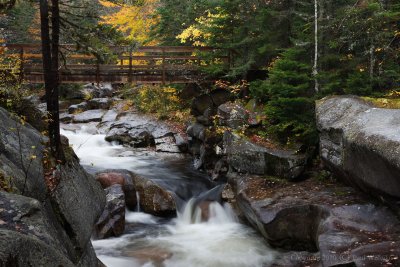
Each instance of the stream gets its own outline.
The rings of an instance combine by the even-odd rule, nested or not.
[[[241,224],[229,204],[221,204],[213,201],[209,206],[209,216],[207,221],[202,220],[201,209],[196,206],[196,197],[212,189],[212,184],[206,175],[195,170],[190,159],[179,156],[168,157],[150,150],[129,148],[105,141],[105,135],[98,132],[95,124],[86,124],[62,125],[62,134],[67,136],[83,167],[92,174],[105,169],[123,169],[130,170],[154,181],[168,190],[175,193],[179,209],[176,218],[169,219],[157,217],[139,211],[126,211],[126,225],[124,235],[117,238],[110,238],[102,240],[93,240],[93,245],[99,259],[108,267],[241,267],[256,267],[269,266],[276,254],[260,236],[252,229],[245,225]]]

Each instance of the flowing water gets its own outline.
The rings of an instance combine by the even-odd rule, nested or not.
[[[217,202],[208,202],[208,216],[203,215],[204,210],[197,207],[202,195],[219,192],[218,188],[211,190],[211,183],[204,175],[194,170],[189,161],[185,159],[165,158],[148,151],[131,149],[115,144],[109,143],[104,140],[104,135],[97,133],[95,125],[91,124],[78,125],[72,130],[62,130],[62,134],[66,135],[85,168],[92,173],[106,169],[127,169],[156,181],[186,202],[174,219],[166,219],[157,217],[138,211],[133,212],[127,211],[125,234],[120,237],[92,241],[99,259],[109,267],[257,267],[268,266],[275,256],[275,252],[250,228],[240,223],[228,204],[221,205]]]

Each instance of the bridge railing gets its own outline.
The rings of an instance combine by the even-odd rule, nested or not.
[[[228,69],[232,64],[231,52],[223,49],[208,47],[166,46],[145,46],[134,48],[127,46],[109,46],[112,55],[101,55],[106,57],[110,56],[107,62],[100,60],[104,57],[78,52],[76,45],[60,45],[60,82],[67,83],[95,82],[136,83],[188,83],[196,81],[199,77],[199,69],[203,66],[210,64],[219,64]],[[11,56],[19,57],[21,64],[20,75],[23,76],[23,80],[30,83],[43,83],[43,73],[41,47],[39,44],[4,44],[1,51]],[[209,55],[206,57],[202,56],[205,54]]]

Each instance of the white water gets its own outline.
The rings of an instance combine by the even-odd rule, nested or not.
[[[109,267],[251,267],[260,267],[268,266],[273,259],[275,254],[253,230],[239,223],[231,208],[227,204],[223,206],[216,202],[209,203],[208,219],[203,220],[200,208],[194,206],[194,200],[190,200],[177,218],[169,221],[140,212],[126,212],[126,222],[129,229],[128,233],[120,237],[93,241],[93,245],[100,260]],[[153,158],[133,156],[129,157],[119,157],[120,154],[126,151],[125,147],[104,141],[104,135],[97,134],[93,125],[83,125],[79,130],[73,131],[62,130],[62,134],[66,135],[85,168],[93,167],[97,170],[102,169],[126,169],[136,171],[140,169],[142,173],[161,172],[165,175],[174,176],[171,181],[176,181],[177,173],[170,173],[164,169],[157,169],[157,163],[152,162]],[[155,257],[153,255],[167,255],[164,257]]]

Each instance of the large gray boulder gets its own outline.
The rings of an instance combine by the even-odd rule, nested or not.
[[[15,193],[30,197],[43,205],[38,207],[41,211],[40,216],[44,217],[51,223],[52,227],[42,227],[43,231],[47,228],[46,236],[52,237],[58,245],[49,244],[48,254],[43,254],[24,251],[12,255],[12,262],[23,262],[18,266],[30,266],[27,262],[34,262],[42,256],[41,262],[52,262],[53,265],[45,263],[31,266],[54,266],[57,262],[65,262],[60,255],[64,256],[76,266],[97,266],[97,259],[91,245],[90,239],[94,224],[100,215],[105,204],[105,198],[104,193],[100,186],[80,165],[77,157],[69,146],[65,147],[67,162],[56,167],[51,173],[44,174],[42,163],[44,159],[43,151],[46,138],[41,136],[39,132],[27,124],[21,125],[19,119],[11,115],[5,110],[0,108],[0,118],[2,122],[0,126],[0,180],[8,181],[8,187]],[[0,240],[14,245],[9,250],[16,248],[28,248],[31,237],[19,237],[17,233],[6,232]],[[7,254],[0,254],[0,261],[8,262]],[[46,177],[50,176],[58,183],[46,183]],[[29,218],[31,211],[21,217]],[[70,266],[67,262],[59,265]],[[22,203],[23,199],[17,198]],[[60,258],[58,261],[53,258]],[[32,212],[37,209],[32,208]],[[0,220],[4,220],[2,215]],[[38,243],[37,247],[42,246]]]
[[[94,225],[101,214],[105,205],[105,194],[98,182],[82,168],[73,150],[69,149],[68,153],[70,160],[65,164],[60,166],[60,182],[53,192],[52,197],[52,208],[57,211],[62,218],[62,222],[68,224],[69,229],[67,233],[75,247],[86,248],[87,244],[90,243],[90,239]]]
[[[369,193],[398,201],[400,197],[400,110],[396,110],[376,108],[357,97],[345,96],[337,96],[323,99],[317,102],[316,109],[317,126],[320,133],[320,156],[329,168],[348,182]]]
[[[42,144],[47,140],[39,132],[27,123],[23,125],[20,123],[18,118],[0,107],[0,173],[5,177],[12,177],[12,181],[13,189],[17,192],[36,199],[45,199],[46,193],[46,188],[43,182],[43,171],[42,162],[44,146]]]
[[[68,257],[68,253],[61,240],[57,239],[57,230],[53,225],[46,210],[38,200],[14,194],[5,193],[0,191],[0,266],[76,266]]]
[[[246,173],[264,175],[272,175],[288,179],[294,179],[299,177],[304,171],[308,157],[304,154],[298,154],[294,151],[290,150],[272,149],[260,146],[240,137],[237,135],[230,132],[226,131],[224,135],[224,149],[227,157],[227,161],[229,165],[239,172]]]
[[[154,139],[160,138],[165,136],[171,133],[171,132],[168,126],[145,116],[133,113],[125,113],[118,116],[116,121],[108,124],[110,129],[107,133],[105,139],[110,142],[116,141],[122,144],[129,145],[135,147],[146,147],[154,145],[155,143]]]
[[[386,207],[370,203],[358,192],[350,187],[332,183],[322,182],[312,179],[296,184],[271,178],[265,178],[253,176],[245,177],[231,174],[229,180],[234,189],[237,206],[250,223],[264,236],[273,247],[299,252],[306,251],[314,254],[322,266],[366,266],[370,267],[379,266],[398,266],[400,262],[400,223],[397,217]],[[291,265],[281,265],[276,266],[293,266]]]

